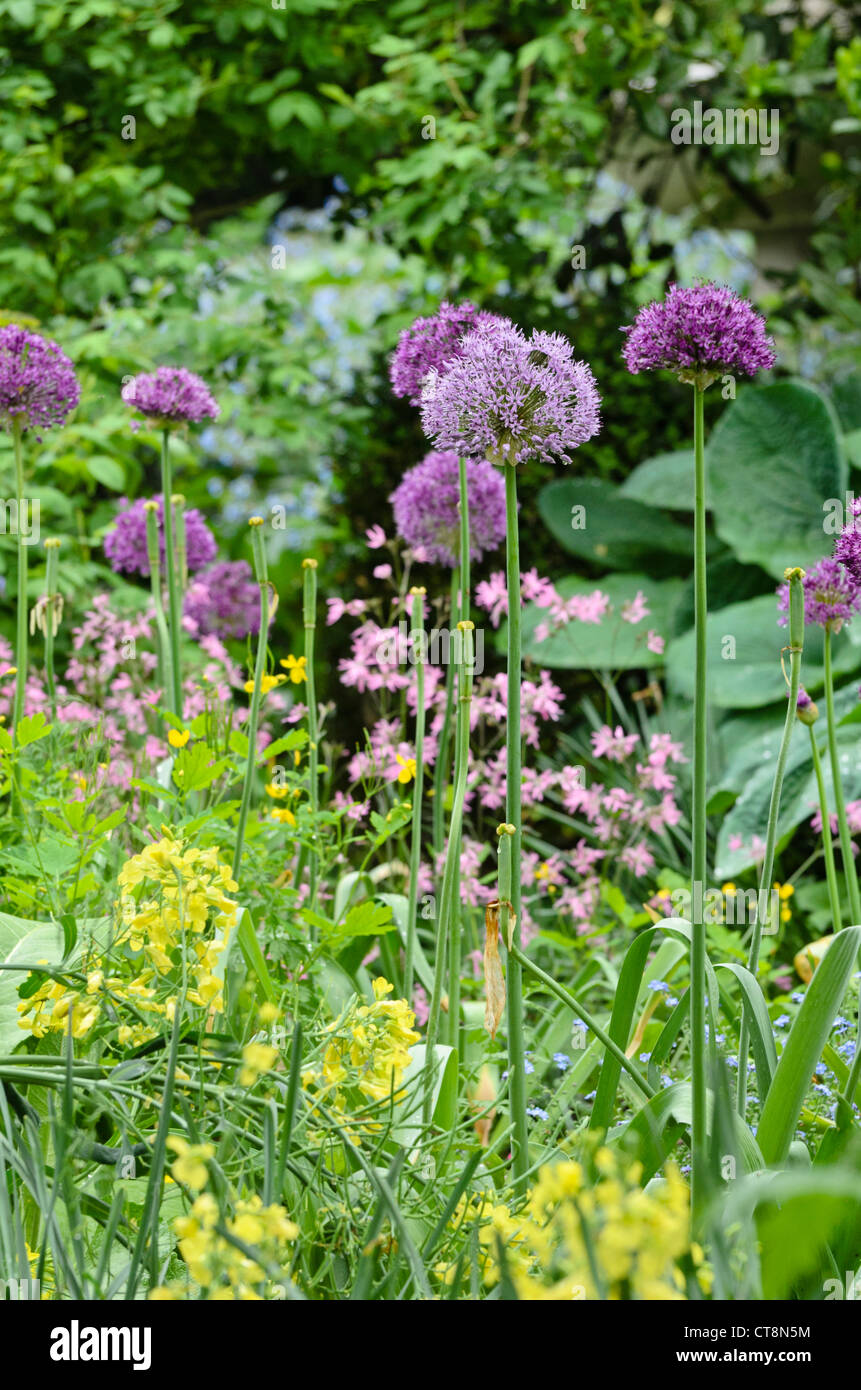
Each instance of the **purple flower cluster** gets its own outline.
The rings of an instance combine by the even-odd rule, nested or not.
[[[203,635],[214,634],[222,638],[242,638],[259,630],[260,616],[260,586],[254,582],[250,565],[245,560],[217,562],[199,574],[189,585],[184,604],[184,613],[195,625],[197,632]]]
[[[728,288],[710,282],[689,289],[671,283],[664,301],[650,303],[640,310],[634,324],[621,329],[627,336],[622,354],[629,372],[636,374],[643,370],[671,370],[677,372],[681,380],[706,386],[722,373],[740,373],[752,377],[760,370],[772,367],[776,359],[772,339],[767,336],[765,322],[748,301],[741,298]]]
[[[468,301],[457,306],[443,300],[436,315],[417,318],[409,328],[402,331],[390,364],[390,378],[395,396],[408,396],[412,405],[420,405],[422,385],[430,370],[442,370],[460,354],[460,343],[465,334],[482,325],[503,322],[499,317],[487,311],[480,311]]]
[[[600,399],[590,367],[575,359],[570,343],[560,334],[534,331],[529,339],[511,322],[502,319],[468,334],[461,342],[459,356],[442,372],[432,369],[426,379],[422,396],[422,423],[426,434],[439,447],[470,457],[490,457],[495,462],[517,463],[538,457],[550,462],[568,462],[570,452],[598,432]]]
[[[80,390],[71,361],[55,343],[14,324],[0,328],[0,414],[8,427],[18,419],[24,428],[39,431],[62,425],[79,400]]]
[[[104,549],[114,571],[139,574],[147,577],[150,572],[146,533],[146,513],[142,497],[129,506],[124,498],[121,503],[128,508],[117,515],[115,529],[104,538]],[[187,565],[189,571],[195,571],[210,563],[215,557],[217,548],[215,538],[197,509],[184,510]],[[165,556],[163,499],[160,495],[157,499],[161,562],[163,566]]]
[[[191,422],[198,423],[205,418],[218,419],[220,409],[202,379],[186,369],[161,366],[152,374],[139,374],[123,387],[121,395],[125,404],[165,427]],[[138,428],[140,423],[135,421],[132,428]]]
[[[400,484],[390,497],[398,533],[410,548],[422,550],[429,562],[454,567],[459,563],[459,469],[457,453],[432,451],[417,465],[405,473]],[[466,465],[471,558],[478,561],[486,551],[494,549],[504,540],[506,532],[505,487],[501,474],[485,460],[467,460]]]
[[[852,519],[845,527],[836,541],[834,555],[835,559],[844,565],[846,569],[857,584],[861,586],[861,500],[854,500],[850,509]]]
[[[806,572],[802,582],[804,597],[805,623],[818,625],[836,632],[861,609],[861,585],[839,561],[831,557],[824,557]],[[778,595],[779,625],[787,626],[789,608],[789,583],[779,586]]]

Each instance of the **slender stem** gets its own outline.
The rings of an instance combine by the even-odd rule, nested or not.
[[[409,890],[408,900],[404,995],[409,1002],[412,997],[417,922],[418,882],[421,852],[422,808],[424,768],[425,698],[425,640],[424,609],[425,589],[414,587],[411,591],[413,598],[411,617],[413,634],[416,677],[416,712],[415,757],[416,765],[412,810]]]
[[[447,1040],[452,1047],[457,1047],[459,1039],[462,956],[462,931],[460,891],[454,897],[450,936],[449,965],[449,1006],[447,1018]],[[461,624],[470,620],[470,539],[467,464],[466,459],[461,457],[458,462],[459,482],[459,517],[460,523],[459,546],[460,574],[459,619]],[[458,828],[455,852],[459,880],[462,833]]]
[[[443,981],[445,974],[446,947],[451,945],[452,924],[456,917],[459,894],[459,843],[467,786],[472,683],[474,662],[472,623],[459,624],[461,657],[458,684],[459,693],[455,755],[455,788],[443,880],[442,896],[436,924],[436,943],[434,967],[434,982],[426,1033],[425,1086],[423,1104],[423,1123],[428,1124],[431,1118],[436,1043],[438,1035]]]
[[[442,852],[444,847],[445,797],[450,768],[451,729],[453,720],[455,672],[454,663],[450,660],[446,668],[445,703],[433,781],[433,847],[435,864]],[[460,570],[456,566],[452,573],[450,607],[450,621],[454,620],[460,589]]]
[[[249,520],[252,527],[252,543],[256,577],[260,588],[260,623],[254,675],[254,683],[247,726],[248,746],[245,774],[236,835],[236,841],[232,871],[233,880],[238,883],[247,820],[257,757],[257,736],[263,677],[265,671],[268,640],[269,614],[269,586],[262,518],[254,517]]]
[[[829,752],[843,866],[847,884],[850,908],[850,920],[853,925],[861,925],[861,900],[848,823],[837,747],[832,658],[832,632],[830,626],[826,625],[824,643],[825,688]]]
[[[15,664],[16,670],[12,727],[16,728],[23,714],[28,665],[28,640],[27,547],[25,543],[23,520],[24,514],[24,480],[22,438],[22,428],[19,418],[15,417],[12,429],[16,477],[16,501],[17,511],[16,520],[17,542],[17,608]]]
[[[782,789],[792,732],[797,720],[797,707],[804,634],[804,600],[802,582],[803,572],[798,568],[786,571],[789,584],[790,618],[790,681],[785,722],[773,780],[766,834],[766,839],[747,965],[748,969],[755,977],[758,969],[763,923],[769,904]],[[749,1026],[746,1011],[740,1024],[737,1088],[737,1107],[742,1119],[745,1115],[747,1094],[747,1069],[749,1050]]]
[[[56,628],[59,624],[62,601],[58,593],[59,539],[50,537],[45,543],[46,556],[45,603],[45,623],[44,627],[46,684],[49,696],[52,720],[56,722],[57,714],[56,684],[54,665],[54,640]]]
[[[707,584],[704,424],[704,392],[698,384],[694,390],[695,517],[694,552],[695,618],[695,680],[693,772],[690,994],[692,1088],[691,1167],[692,1209],[696,1217],[702,1205],[707,1168],[707,1116],[705,1006],[706,980],[706,935],[704,908],[707,866],[706,792],[707,788]]]
[[[308,732],[309,738],[309,797],[313,823],[312,838],[317,837],[318,789],[318,716],[314,667],[317,595],[317,560],[305,559],[303,563],[303,608],[304,644]],[[311,911],[315,909],[317,893],[318,859],[316,848],[312,848],[309,855],[309,892],[308,905]]]
[[[842,917],[839,888],[838,886],[828,803],[822,765],[813,726],[809,727],[812,759],[816,777],[820,806],[822,829],[823,849],[831,912],[833,932],[842,929]]]
[[[181,610],[180,591],[176,569],[176,550],[174,520],[172,500],[172,470],[169,445],[170,430],[164,429],[162,437],[161,471],[162,475],[162,510],[165,544],[165,564],[168,594],[168,609],[171,668],[170,708],[174,714],[181,718],[183,713],[180,656]]]
[[[517,954],[521,941],[521,668],[522,654],[520,568],[516,465],[505,463],[504,467],[506,492],[508,626],[506,755],[506,821],[516,828],[512,839],[512,860],[511,909],[515,918],[507,981],[507,1019],[510,1083],[510,1106],[513,1170],[515,1191],[519,1196],[525,1191],[528,1162],[528,1135],[526,1111],[526,1082],[521,963]]]
[[[147,501],[144,505],[151,588],[158,641],[159,675],[162,704],[172,710],[173,698],[173,685],[170,641],[163,607],[160,565],[160,549],[157,510],[157,502]]]

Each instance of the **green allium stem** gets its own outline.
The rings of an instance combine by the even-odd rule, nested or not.
[[[168,595],[168,615],[171,661],[171,675],[170,708],[181,719],[183,714],[180,654],[181,614],[181,597],[176,565],[176,550],[172,498],[172,469],[169,444],[170,430],[164,429],[162,436],[162,446],[161,461],[164,535],[165,541],[165,564]]]
[[[318,716],[314,667],[317,599],[317,560],[305,559],[303,563],[303,609],[304,643],[308,733],[309,737],[309,797],[313,823],[312,838],[316,839],[318,832],[317,822],[318,804]],[[318,866],[318,855],[316,849],[312,847],[309,857],[309,889],[308,906],[311,911],[315,911],[317,892]]]
[[[449,661],[446,671],[444,712],[433,779],[433,846],[435,863],[444,850],[445,803],[449,772],[452,721],[453,723],[455,672],[454,663]],[[452,573],[450,597],[450,622],[454,621],[460,591],[460,571],[456,566]]]
[[[185,511],[185,497],[180,494],[174,494],[171,500],[171,506],[176,544],[176,566],[181,598],[185,595],[188,585],[187,546]]]
[[[156,627],[158,639],[159,673],[163,704],[173,712],[173,687],[171,645],[163,606],[160,559],[160,546],[156,502],[145,502],[144,507],[146,518],[146,533],[152,598],[154,606]]]
[[[829,810],[821,759],[813,726],[809,726],[811,753],[817,784],[822,825],[823,850],[832,919],[832,925],[835,932],[842,928],[842,914],[834,853]]]
[[[510,901],[515,920],[506,986],[513,1171],[515,1191],[519,1196],[524,1193],[528,1168],[528,1134],[526,1110],[526,1083],[521,962],[517,954],[521,941],[521,690],[522,628],[516,464],[505,463],[506,515],[506,549],[508,616],[506,757],[506,821],[515,827],[511,848],[513,868]]]
[[[15,659],[16,669],[12,724],[13,731],[17,726],[23,714],[28,665],[28,600],[27,587],[28,559],[22,522],[24,509],[24,478],[21,422],[16,416],[12,427],[16,480],[17,584],[16,646]]]
[[[247,726],[248,748],[242,796],[236,834],[236,842],[231,876],[238,883],[246,827],[257,758],[257,736],[263,677],[265,672],[267,655],[270,599],[267,565],[262,518],[254,517],[249,521],[252,528],[252,545],[255,573],[260,589],[260,620],[254,677],[254,683]]]
[[[458,675],[458,704],[455,761],[454,797],[445,862],[441,902],[437,916],[433,990],[426,1031],[426,1054],[423,1123],[428,1124],[431,1119],[435,1062],[435,1048],[438,1036],[447,947],[451,950],[452,924],[456,921],[459,902],[459,844],[467,786],[469,753],[470,717],[474,662],[472,623],[458,624],[460,639],[460,663]],[[449,999],[449,1013],[453,1009]]]
[[[59,555],[60,541],[54,537],[45,542],[46,560],[45,599],[46,599],[44,628],[46,684],[49,696],[52,720],[56,722],[57,714],[56,685],[54,665],[54,645],[55,629],[59,622],[59,614],[62,601],[59,596],[58,585]]]
[[[696,1217],[703,1204],[708,1161],[707,1148],[707,1089],[705,1023],[706,959],[707,955],[704,907],[707,867],[707,829],[706,812],[707,790],[707,628],[706,481],[704,437],[704,391],[698,384],[694,389],[695,518],[694,549],[695,627],[695,677],[692,825],[691,941],[690,962],[690,1000],[692,1089],[691,1164],[692,1209]]]
[[[763,923],[770,897],[782,789],[792,732],[797,720],[797,706],[804,636],[804,614],[803,571],[797,568],[785,572],[789,581],[790,681],[785,722],[774,775],[766,834],[766,841],[747,965],[748,969],[755,977],[758,969]],[[740,1025],[737,1088],[737,1107],[742,1119],[745,1115],[747,1092],[747,1066],[749,1051],[749,1026],[745,1012]]]
[[[452,1047],[457,1047],[459,1039],[462,956],[462,942],[461,901],[459,891],[455,898],[450,932],[449,969],[449,1005],[446,1030],[447,1040]],[[467,463],[466,458],[460,457],[458,461],[459,489],[459,520],[460,524],[459,543],[460,574],[459,619],[461,623],[470,621],[470,582],[471,569]],[[462,831],[458,829],[455,850],[459,870],[462,841]]]
[[[851,834],[848,825],[836,735],[836,722],[834,706],[834,690],[832,656],[832,632],[830,626],[826,625],[824,643],[825,690],[829,752],[843,866],[847,885],[850,909],[850,921],[852,925],[861,925],[861,901],[857,875],[852,848]]]
[[[415,950],[417,931],[418,880],[421,854],[424,740],[426,715],[425,706],[424,613],[425,589],[413,587],[412,624],[413,633],[420,634],[415,653],[416,685],[416,717],[415,750],[416,769],[414,782],[411,827],[410,871],[405,958],[404,995],[408,1001],[412,999]]]

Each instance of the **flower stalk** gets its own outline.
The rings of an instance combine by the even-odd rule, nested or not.
[[[704,388],[698,383],[694,383],[695,514],[694,549],[695,633],[695,679],[693,773],[690,998],[692,1088],[691,1165],[692,1210],[696,1214],[702,1207],[707,1165],[707,1095],[705,1026],[706,964],[706,931],[704,910],[707,864],[707,673],[706,482],[704,438]]]
[[[303,578],[303,614],[305,669],[309,747],[309,798],[312,817],[312,841],[316,841],[317,831],[318,795],[318,716],[314,667],[315,651],[317,595],[317,561],[311,557],[302,560]],[[309,891],[308,906],[312,912],[315,908],[317,893],[318,867],[318,856],[316,848],[312,847],[309,857]]]
[[[442,854],[444,843],[445,804],[450,759],[451,731],[454,714],[454,698],[455,670],[454,663],[450,661],[446,669],[445,704],[433,780],[433,845],[435,861]],[[454,620],[458,604],[458,596],[461,591],[459,567],[455,567],[452,572],[450,599],[450,621]]]
[[[447,953],[452,954],[453,925],[457,920],[460,892],[459,847],[467,785],[469,754],[470,716],[474,668],[473,623],[458,623],[460,658],[458,677],[458,702],[455,759],[454,796],[445,863],[440,909],[437,915],[433,989],[426,1031],[426,1057],[423,1123],[430,1123],[435,1062],[435,1048],[439,1034],[439,1018],[442,1002],[442,991]],[[453,1014],[454,1005],[450,995],[448,1003],[449,1015]]]
[[[769,900],[769,886],[772,880],[781,796],[790,742],[796,718],[804,637],[805,615],[803,583],[804,571],[797,567],[786,570],[785,577],[789,584],[790,684],[785,722],[774,775],[766,834],[766,840],[747,966],[755,978],[758,968],[764,918]],[[747,1014],[743,1013],[740,1029],[738,1060],[737,1106],[740,1116],[745,1116],[747,1092],[747,1067],[750,1037]]]
[[[414,648],[416,680],[415,772],[411,824],[410,871],[405,952],[404,993],[408,1002],[412,997],[417,926],[418,880],[420,866],[424,767],[424,740],[426,716],[425,705],[425,665],[424,656],[425,620],[424,607],[426,588],[414,586],[410,591],[413,599],[411,614]]]
[[[506,485],[506,553],[508,612],[506,762],[506,822],[515,827],[511,842],[512,872],[509,899],[513,919],[512,946],[519,949],[521,945],[521,796],[522,782],[521,753],[521,691],[522,627],[516,465],[512,462],[503,465]],[[526,1082],[521,963],[513,952],[509,956],[507,986],[507,1021],[510,1081],[510,1108],[514,1185],[517,1196],[524,1194],[528,1167],[528,1135],[526,1111]]]
[[[168,596],[168,627],[170,644],[171,710],[178,717],[182,718],[182,688],[180,659],[181,599],[179,578],[177,570],[177,552],[173,513],[172,470],[169,442],[170,430],[166,427],[162,432],[161,468],[162,480],[162,498],[165,552],[165,565]]]
[[[238,883],[246,827],[257,758],[257,736],[263,679],[266,665],[270,608],[270,590],[263,527],[263,517],[255,516],[249,519],[252,535],[252,547],[255,575],[260,588],[260,626],[258,636],[253,688],[247,726],[248,748],[242,796],[236,834],[236,841],[232,869],[232,878]]]
[[[848,823],[836,735],[836,721],[834,705],[834,686],[832,652],[832,624],[826,624],[824,639],[824,670],[828,743],[843,867],[848,893],[851,925],[861,925],[861,899],[852,846],[851,834]]]
[[[27,547],[22,523],[24,514],[24,475],[22,437],[23,429],[20,417],[15,417],[12,423],[12,430],[16,483],[17,599],[16,624],[16,647],[15,658],[16,670],[12,726],[14,731],[23,715],[28,665],[28,592],[27,587],[28,565]]]
[[[58,588],[59,552],[61,543],[59,538],[49,538],[45,541],[46,565],[43,629],[45,645],[45,660],[46,682],[50,703],[52,721],[56,721],[57,713],[56,684],[54,664],[54,641],[62,616],[63,600]]]
[[[835,932],[842,929],[842,913],[831,829],[831,823],[822,764],[812,722],[809,727],[812,760],[816,777],[822,826],[823,853],[832,919],[832,927]]]
[[[157,502],[149,500],[143,504],[146,515],[146,534],[150,576],[151,592],[154,606],[156,627],[158,638],[159,676],[163,702],[174,714],[173,697],[172,655],[168,628],[163,606],[160,557],[160,546]]]

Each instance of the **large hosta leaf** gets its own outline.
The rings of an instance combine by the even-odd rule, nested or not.
[[[717,532],[743,562],[758,564],[779,579],[788,565],[809,566],[830,549],[823,534],[823,500],[844,497],[847,486],[847,467],[832,406],[817,392],[804,384],[785,382],[759,388],[747,388],[729,405],[713,431],[707,448],[710,497]]]
[[[572,476],[553,481],[543,488],[539,498],[539,511],[554,537],[568,552],[608,569],[646,569],[650,572],[684,572],[689,568],[693,545],[692,526],[671,519],[655,508],[623,495],[619,488],[600,480]]]

